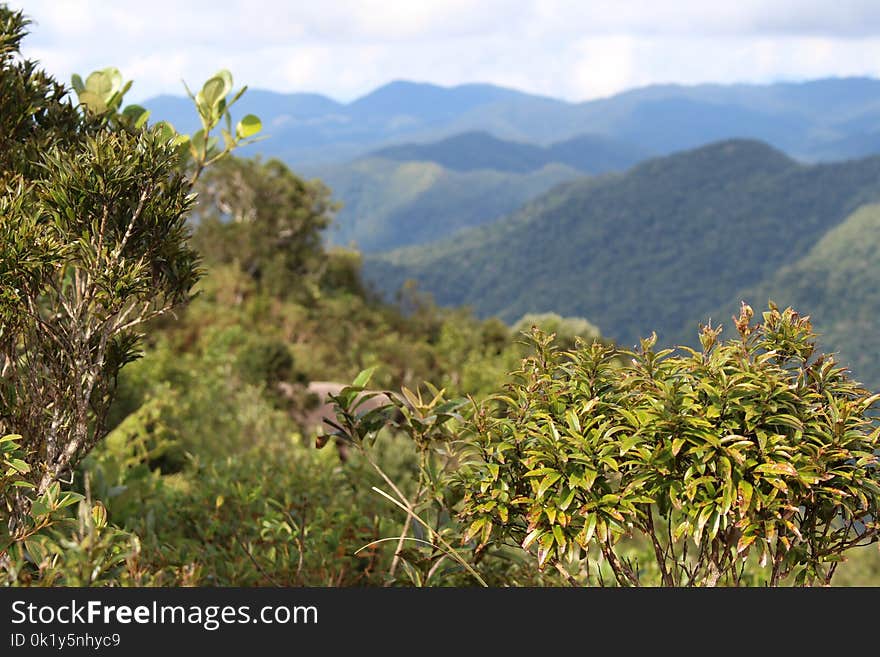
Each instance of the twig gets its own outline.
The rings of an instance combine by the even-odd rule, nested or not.
[[[283,586],[264,570],[257,561],[238,536],[235,536],[236,541],[260,573],[276,587],[280,588]]]

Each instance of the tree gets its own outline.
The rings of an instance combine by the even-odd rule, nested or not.
[[[305,181],[293,173],[284,163],[274,159],[268,161],[231,159],[223,162],[205,175],[200,183],[200,194],[206,201],[200,214],[195,241],[208,260],[215,263],[235,263],[254,278],[262,289],[272,295],[286,296],[295,291],[315,291],[315,286],[323,270],[325,261],[321,231],[328,226],[337,207],[330,199],[330,191],[318,181]]]
[[[719,342],[720,328],[702,327],[702,351],[653,350],[655,338],[644,340],[626,367],[612,367],[615,350],[598,342],[559,354],[543,334],[535,332],[536,355],[526,359],[506,391],[476,414],[472,428],[479,457],[468,482],[463,514],[470,520],[467,538],[476,537],[480,547],[511,538],[536,555],[539,568],[551,563],[570,576],[567,567],[577,566],[579,575],[596,577],[598,560],[606,565],[621,586],[640,586],[650,571],[626,556],[635,543],[653,560],[654,584],[675,585],[740,584],[750,574],[773,586],[791,575],[796,583],[828,583],[847,549],[877,541],[880,524],[880,432],[873,409],[880,398],[859,387],[827,354],[814,357],[814,338],[809,319],[771,305],[760,324],[752,325],[752,309],[743,303],[735,339]]]
[[[251,119],[218,151],[207,133],[225,116],[230,121],[225,94],[231,89],[231,76],[222,71],[209,80],[194,99],[206,129],[190,138],[178,135],[167,125],[147,126],[143,111],[129,108],[117,113],[127,88],[114,68],[92,73],[85,84],[75,76],[74,85],[81,97],[79,109],[67,99],[65,88],[18,54],[28,21],[21,14],[0,6],[0,197],[0,434],[19,434],[27,475],[6,498],[13,538],[24,530],[33,501],[48,493],[105,434],[105,421],[121,367],[138,357],[142,325],[186,302],[200,274],[198,254],[188,245],[187,215],[196,200],[191,187],[204,167],[231,151],[260,126]]]

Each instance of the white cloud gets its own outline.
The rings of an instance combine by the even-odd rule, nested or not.
[[[130,1],[66,0],[29,0],[25,10],[36,22],[24,46],[26,55],[42,60],[45,67],[61,79],[113,64],[136,82],[129,98],[134,101],[159,93],[181,93],[180,78],[197,85],[219,67],[231,68],[237,79],[253,87],[290,91],[316,91],[347,101],[390,80],[403,78],[446,84],[486,81],[573,100],[603,96],[637,85],[664,82],[761,82],[835,75],[880,75],[880,4],[873,0],[750,0],[707,2],[700,0],[506,0],[340,0],[320,4],[313,2],[154,0],[147,5]]]

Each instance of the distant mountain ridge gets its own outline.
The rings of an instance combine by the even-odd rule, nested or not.
[[[605,99],[574,103],[484,84],[472,84],[449,87],[395,80],[350,103],[341,103],[317,94],[284,94],[251,89],[234,109],[241,113],[253,112],[260,115],[271,138],[249,147],[251,152],[280,157],[297,169],[346,161],[387,146],[440,140],[472,131],[488,132],[499,139],[545,145],[587,134],[624,142],[655,156],[727,138],[758,138],[802,160],[855,158],[876,152],[880,144],[880,81],[869,78],[832,78],[807,82],[760,85],[658,85],[627,91]],[[161,96],[143,102],[156,119],[167,119],[183,130],[196,128],[194,114],[186,97]]]
[[[459,134],[431,143],[411,143],[386,147],[373,152],[366,156],[397,161],[415,161],[434,162],[446,168],[457,171],[470,171],[482,169],[520,173],[525,173],[538,170],[550,164],[561,164],[585,173],[593,174],[626,169],[646,157],[649,153],[630,144],[600,136],[584,135],[546,146],[500,139],[484,131],[473,131]]]

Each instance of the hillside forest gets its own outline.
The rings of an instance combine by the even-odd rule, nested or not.
[[[27,17],[0,4],[0,582],[5,586],[880,586],[880,394],[880,163],[874,126],[880,82],[859,79],[798,85],[655,87],[579,105],[483,85],[443,88],[398,81],[346,106],[320,96],[247,90],[222,69],[183,98],[159,97],[140,105],[124,103],[131,84],[112,66],[62,83],[22,54]]]

